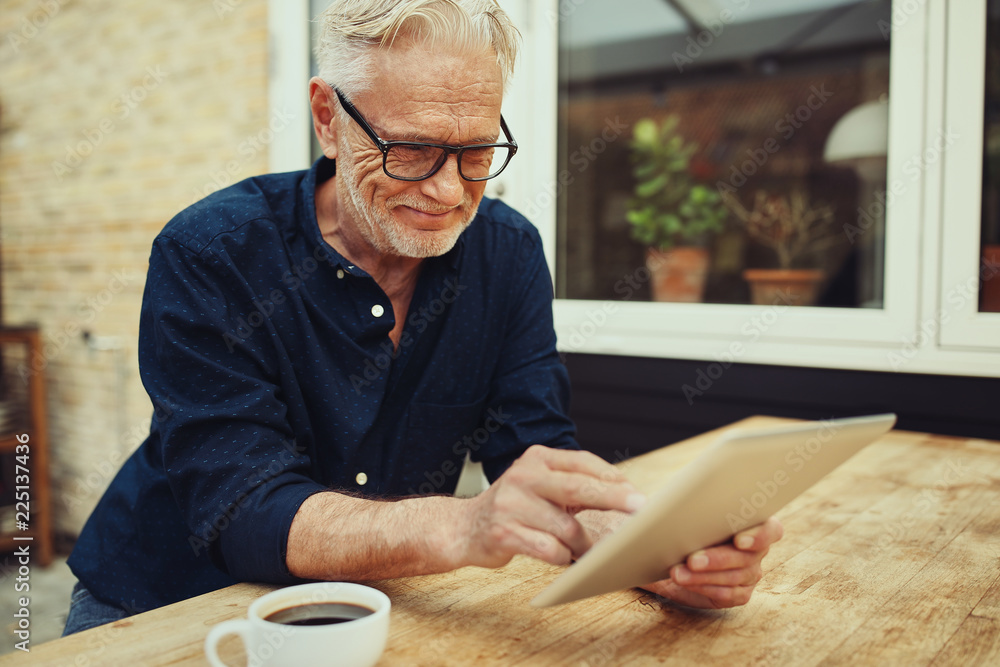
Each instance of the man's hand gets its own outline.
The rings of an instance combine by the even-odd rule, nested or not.
[[[435,495],[386,501],[358,498],[334,492],[319,492],[303,501],[289,529],[286,563],[291,574],[306,579],[362,581],[445,572],[469,565],[500,567],[517,554],[527,554],[554,564],[565,564],[591,547],[592,538],[577,520],[576,513],[584,508],[634,510],[645,500],[617,469],[589,452],[553,449],[536,445],[528,449],[490,488],[471,500]],[[589,514],[619,514],[595,511]]]
[[[619,470],[590,452],[554,449],[535,445],[527,450],[489,489],[467,502],[460,525],[462,563],[490,567],[504,566],[515,554],[526,554],[552,564],[568,564],[572,558],[582,555],[591,545],[591,538],[574,516],[583,509],[633,511],[643,504],[644,498],[626,479]]]
[[[761,562],[772,544],[783,537],[783,527],[776,518],[770,517],[766,522],[737,534],[730,542],[696,552],[688,556],[684,564],[678,564],[671,569],[670,578],[642,587],[647,590],[685,606],[703,608],[727,608],[746,604],[762,575]]]

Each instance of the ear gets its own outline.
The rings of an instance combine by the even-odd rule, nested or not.
[[[340,118],[337,112],[336,96],[331,87],[319,77],[313,77],[309,82],[309,96],[314,128],[318,142],[325,156],[331,159],[337,159],[337,139]]]

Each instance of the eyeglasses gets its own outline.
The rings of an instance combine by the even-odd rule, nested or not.
[[[354,106],[338,89],[334,88],[340,102],[347,114],[358,123],[383,154],[383,170],[390,178],[406,181],[419,181],[429,178],[438,172],[452,154],[457,155],[458,171],[462,178],[469,181],[485,181],[498,176],[505,168],[517,150],[518,146],[510,133],[505,121],[501,115],[500,126],[508,142],[453,146],[422,142],[386,141],[379,137]]]

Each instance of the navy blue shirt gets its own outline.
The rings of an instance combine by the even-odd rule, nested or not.
[[[125,463],[85,525],[69,561],[72,571],[99,600],[136,609],[154,608],[241,581],[295,583],[285,564],[288,529],[301,503],[312,494],[331,488],[380,497],[453,492],[466,454],[483,462],[488,478],[495,479],[531,444],[576,448],[573,425],[568,418],[568,377],[555,349],[551,282],[537,231],[528,221],[500,201],[484,199],[473,222],[447,254],[424,261],[398,348],[387,337],[395,323],[390,300],[374,280],[323,242],[315,214],[315,186],[334,175],[334,163],[322,157],[309,171],[254,177],[210,196],[176,216],[154,241],[141,312],[139,350],[141,377],[156,409],[149,437]]]

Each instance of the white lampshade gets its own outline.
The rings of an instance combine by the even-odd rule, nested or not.
[[[885,177],[885,160],[888,150],[888,102],[874,101],[857,106],[842,117],[833,128],[825,144],[824,159],[828,162],[850,162],[861,172],[871,172],[870,176]]]

